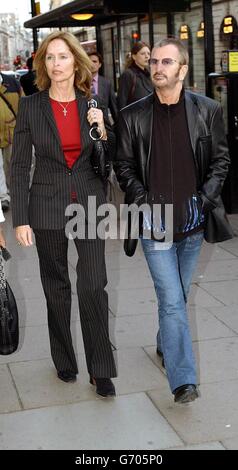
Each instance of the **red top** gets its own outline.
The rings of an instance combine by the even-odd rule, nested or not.
[[[78,158],[80,154],[81,149],[80,126],[80,121],[78,112],[77,101],[75,100],[70,102],[59,102],[50,98],[50,100],[58,130],[67,166],[71,169],[74,164]],[[66,115],[64,115],[64,108],[66,111]],[[60,103],[63,105],[61,107]]]

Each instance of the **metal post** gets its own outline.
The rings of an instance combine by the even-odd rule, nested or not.
[[[122,69],[122,55],[121,34],[121,29],[120,22],[121,21],[117,20],[117,32],[118,50],[118,71],[120,76]]]
[[[137,29],[139,36],[139,40],[141,40],[141,24],[139,16],[137,16]]]
[[[205,72],[206,94],[209,95],[208,77],[209,73],[213,73],[215,68],[214,57],[214,38],[213,25],[212,4],[212,0],[203,0],[203,8],[204,30],[204,50]]]
[[[152,48],[154,45],[154,36],[153,19],[153,5],[152,0],[149,0],[149,39],[150,47]]]
[[[174,14],[170,12],[168,12],[167,15],[167,36],[169,37],[174,36],[175,32],[174,25]]]
[[[37,28],[33,28],[32,30],[33,38],[33,45],[34,53],[37,50],[38,46],[38,37]],[[31,13],[32,17],[36,16],[36,11],[35,0],[31,0]]]
[[[113,74],[114,90],[117,91],[117,84],[116,67],[115,62],[116,58],[115,53],[114,36],[113,27],[111,27],[111,36],[112,52],[112,56],[113,70]]]
[[[96,30],[96,42],[97,52],[99,52],[103,58],[103,44],[101,30],[101,26],[97,24],[95,28]],[[100,74],[104,75],[104,66],[103,63],[100,70]]]

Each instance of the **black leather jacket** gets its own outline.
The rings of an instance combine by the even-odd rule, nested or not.
[[[230,160],[222,115],[222,109],[218,102],[203,96],[185,90],[185,104],[189,131],[194,157],[197,181],[197,191],[201,196],[206,217],[205,228],[205,239],[210,242],[222,241],[232,237],[232,231],[226,217],[222,201],[220,196],[223,184],[227,174]],[[152,136],[153,120],[153,107],[154,93],[124,108],[120,113],[118,124],[118,147],[115,165],[115,170],[121,189],[126,192],[125,202],[129,204],[134,203],[140,204],[147,201]],[[215,224],[211,224],[211,213]]]
[[[118,109],[121,109],[129,104],[149,95],[153,91],[153,87],[150,76],[149,72],[146,70],[144,71],[134,64],[124,71],[119,80],[119,87],[117,97]]]

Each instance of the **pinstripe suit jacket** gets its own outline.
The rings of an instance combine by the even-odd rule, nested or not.
[[[81,153],[71,170],[67,167],[56,124],[49,99],[49,91],[47,90],[22,98],[20,104],[14,136],[11,166],[11,191],[13,226],[29,225],[33,228],[44,229],[59,229],[64,227],[67,221],[65,214],[65,209],[71,202],[71,192],[76,191],[78,202],[84,206],[87,219],[87,211],[88,195],[96,195],[96,206],[106,202],[102,181],[95,173],[90,162],[95,148],[95,143],[89,136],[89,124],[87,120],[87,100],[77,88],[76,95],[80,120],[81,142]],[[108,140],[102,143],[112,159],[115,148],[115,137],[105,119],[108,136]],[[32,157],[32,143],[35,149],[36,164],[31,187],[29,188]]]

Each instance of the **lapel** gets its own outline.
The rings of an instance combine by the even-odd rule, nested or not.
[[[60,138],[54,117],[50,102],[49,93],[49,89],[48,89],[41,92],[41,97],[42,111],[45,117],[48,122],[53,133],[59,145],[61,152],[62,153]]]
[[[196,100],[195,95],[190,94],[189,92],[185,91],[185,105],[187,117],[188,128],[189,130],[190,140],[192,147],[194,155],[195,155],[196,151],[196,146],[197,138],[199,134],[199,130],[198,128],[199,124],[199,120],[198,116],[199,112],[196,102]]]
[[[153,128],[153,105],[154,97],[153,93],[149,94],[142,103],[142,116],[139,120],[139,132],[141,133],[144,147],[144,151],[146,164],[146,178],[149,182],[149,173],[151,153],[152,140]]]
[[[142,109],[142,116],[140,120],[139,121],[139,126],[142,137],[146,148],[146,152],[148,156],[150,155],[152,138],[153,115],[153,101],[154,99],[153,94],[148,95],[145,100],[141,103]]]

